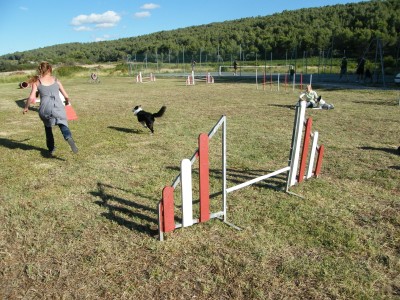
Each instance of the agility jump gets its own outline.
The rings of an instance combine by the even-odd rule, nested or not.
[[[227,187],[226,120],[226,116],[222,116],[217,123],[208,134],[203,133],[199,135],[199,146],[191,158],[182,160],[180,173],[173,182],[171,186],[164,187],[162,194],[162,199],[158,204],[159,238],[160,242],[164,240],[164,233],[171,232],[178,228],[191,226],[197,223],[205,222],[211,219],[217,218],[236,229],[241,230],[237,226],[227,221],[227,194],[266,179],[271,178],[283,173],[287,173],[285,192],[292,194],[289,190],[289,188],[300,182],[313,176],[318,177],[321,171],[322,162],[324,151],[324,145],[318,146],[318,132],[311,133],[312,121],[310,117],[305,123],[306,102],[300,101],[296,108],[288,166],[267,174],[231,187]],[[222,211],[210,212],[209,173],[209,166],[208,147],[209,141],[214,135],[221,126],[222,129]],[[192,175],[192,166],[198,157],[199,159],[199,189],[200,215],[198,219],[193,218]],[[175,223],[174,191],[180,182],[181,183],[182,209],[182,223]],[[312,141],[311,152],[307,167],[308,150],[311,137]],[[305,126],[304,139],[303,138],[303,130]]]
[[[155,75],[152,73],[151,72],[149,76],[144,76],[143,77],[142,72],[138,72],[140,73],[136,76],[136,83],[142,83],[155,82],[156,80]]]
[[[98,73],[92,72],[89,77],[89,83],[100,83],[100,79],[98,75],[96,74]]]
[[[19,84],[19,88],[22,89],[28,88],[30,86],[29,82],[24,82],[26,81],[22,82]]]
[[[214,77],[209,73],[206,74],[205,77],[201,78],[195,78],[195,74],[193,70],[190,76],[189,74],[186,80],[186,85],[195,85],[196,81],[199,82],[204,82],[208,84],[210,84],[214,83]]]
[[[297,86],[299,90],[303,90],[303,86],[312,83],[312,73],[310,76],[310,83],[305,83],[303,79],[303,73],[295,73],[291,75],[288,73],[274,73],[270,72],[270,73],[263,72],[262,85],[262,90],[267,90],[269,85],[269,90],[271,91],[274,89],[279,92],[282,88],[282,84],[285,92],[291,89],[295,91]],[[256,82],[257,90],[259,85],[258,74],[256,69]]]

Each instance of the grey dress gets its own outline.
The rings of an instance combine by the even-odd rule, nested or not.
[[[48,127],[61,124],[68,126],[67,118],[65,109],[59,94],[59,85],[56,77],[54,83],[48,86],[42,85],[39,78],[38,90],[40,94],[40,100],[39,115],[45,126]]]

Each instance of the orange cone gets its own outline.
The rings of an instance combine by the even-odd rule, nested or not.
[[[79,119],[78,118],[77,114],[76,113],[71,104],[66,105],[65,107],[67,118],[68,121],[75,120]]]

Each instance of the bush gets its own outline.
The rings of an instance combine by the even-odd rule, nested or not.
[[[82,72],[87,72],[87,69],[83,67],[79,66],[60,66],[62,67],[58,67],[55,71],[57,75],[57,76],[66,77],[72,76]]]

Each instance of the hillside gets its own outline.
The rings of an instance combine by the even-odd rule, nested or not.
[[[0,56],[0,71],[8,71],[26,68],[31,61],[47,60],[56,63],[94,63],[122,61],[128,58],[139,61],[150,61],[177,62],[185,55],[185,61],[196,60],[222,61],[263,59],[271,56],[275,58],[317,56],[323,51],[325,56],[340,57],[344,54],[354,58],[366,55],[375,56],[376,40],[380,39],[387,62],[397,67],[399,49],[400,15],[400,0],[375,0],[352,4],[329,6],[288,11],[268,16],[260,16],[153,33],[146,35],[109,41],[86,43],[68,43]]]

